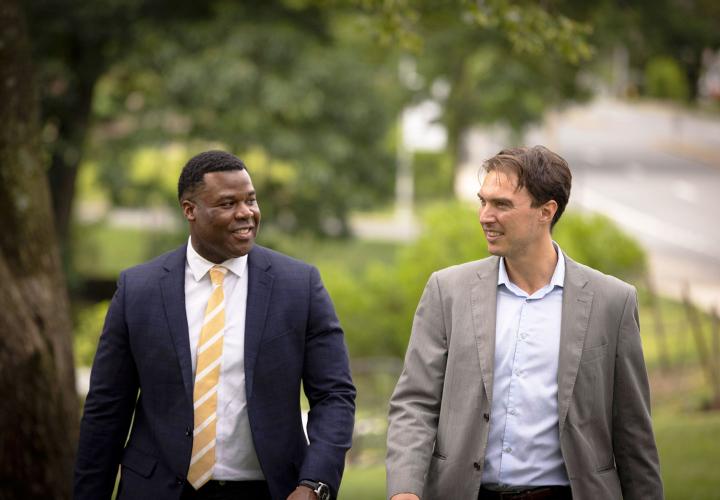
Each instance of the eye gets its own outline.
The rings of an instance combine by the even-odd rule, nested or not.
[[[251,198],[246,201],[247,204],[252,206],[257,204],[257,200],[255,198]]]

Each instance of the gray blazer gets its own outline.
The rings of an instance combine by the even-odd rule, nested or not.
[[[443,499],[464,500],[476,499],[480,486],[488,435],[493,386],[493,367],[495,343],[496,297],[499,257],[491,257],[438,271],[430,277],[417,309],[403,370],[390,402],[386,460],[388,496],[403,492],[417,493],[423,500]],[[658,456],[651,424],[648,380],[640,342],[636,290],[630,285],[566,258],[558,374],[558,412],[561,449],[575,500],[620,499],[663,499]]]

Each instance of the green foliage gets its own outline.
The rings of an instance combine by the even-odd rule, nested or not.
[[[515,52],[536,55],[554,52],[575,63],[585,60],[592,55],[593,49],[587,37],[592,30],[588,24],[572,19],[558,11],[556,5],[550,6],[528,3],[519,4],[505,0],[486,0],[482,2],[463,0],[452,2],[420,1],[351,0],[335,2],[359,8],[374,20],[369,27],[383,46],[400,46],[403,50],[421,54],[425,49],[428,37],[439,25],[451,29],[465,29],[490,32],[499,35],[511,44]]]
[[[402,356],[406,347],[416,306],[429,276],[435,271],[449,266],[483,258],[488,255],[486,245],[475,210],[469,205],[456,202],[436,203],[427,205],[423,210],[421,235],[413,242],[398,249],[393,244],[293,238],[273,229],[260,231],[259,242],[318,265],[347,335],[347,341],[354,356]],[[565,252],[574,259],[607,273],[626,279],[635,278],[645,267],[645,257],[638,244],[620,231],[606,218],[566,213],[555,229],[555,237]],[[83,243],[76,251],[78,269],[90,276],[115,277],[121,269],[137,264],[174,247],[184,241],[185,235],[103,227],[83,227]]]
[[[407,345],[415,309],[428,278],[433,272],[449,266],[483,258],[488,255],[486,244],[475,211],[468,205],[455,202],[429,205],[423,212],[421,237],[399,250],[392,264],[369,263],[360,274],[350,272],[344,263],[321,267],[326,284],[335,302],[340,319],[347,333],[347,341],[354,356],[392,355],[402,356]],[[569,213],[564,215],[555,230],[555,237],[563,250],[572,258],[606,273],[627,279],[635,277],[645,269],[645,255],[636,242],[623,233],[606,218]]]
[[[538,39],[524,35],[527,26],[516,32],[516,40],[527,40],[529,45],[520,48],[508,42],[504,31],[481,30],[449,14],[446,18],[435,18],[427,27],[425,50],[421,57],[417,58],[418,72],[423,76],[421,92],[435,97],[438,82],[444,82],[448,88],[447,96],[441,98],[444,109],[442,120],[448,131],[450,154],[458,154],[462,134],[474,125],[504,125],[519,135],[527,126],[540,121],[545,110],[571,100],[580,100],[589,96],[589,90],[580,84],[577,78],[579,67],[555,50],[537,53]],[[546,35],[540,31],[536,36],[541,39]]]
[[[645,92],[648,96],[657,98],[674,100],[684,102],[688,100],[690,93],[687,77],[678,63],[673,58],[660,56],[650,59],[645,68]]]
[[[159,28],[149,25],[140,30],[134,51],[116,63],[99,82],[95,106],[101,132],[92,144],[92,156],[102,168],[102,177],[113,190],[113,199],[120,204],[143,204],[151,194],[150,186],[170,186],[165,177],[171,178],[183,163],[166,157],[167,144],[188,144],[187,154],[214,147],[231,150],[246,161],[259,191],[266,222],[288,232],[310,232],[333,235],[348,234],[346,215],[349,207],[368,207],[391,196],[395,165],[384,141],[397,114],[399,91],[386,83],[391,58],[379,61],[366,55],[369,41],[361,40],[331,24],[332,11],[321,12],[309,7],[218,2],[210,19],[186,21]]]
[[[415,193],[415,202],[424,202],[452,198],[454,191],[454,166],[452,156],[445,152],[415,152],[413,159],[413,169]]]
[[[73,264],[73,269],[84,278],[107,279],[116,279],[120,271],[129,267],[139,264],[174,248],[186,241],[187,235],[183,232],[170,232],[148,229],[111,227],[106,224],[94,224],[90,225],[78,225],[73,228],[72,250]]]
[[[505,0],[494,0],[485,2],[472,2],[476,22],[481,26],[499,28],[507,37],[516,52],[540,57],[554,50],[569,61],[576,64],[590,58],[594,51],[587,37],[592,30],[589,24],[574,20],[558,12],[551,12],[543,5],[531,3],[521,6]]]
[[[597,214],[572,213],[565,213],[557,224],[553,232],[553,236],[565,253],[575,260],[605,273],[627,280],[633,280],[639,278],[646,269],[646,260],[645,253],[637,242],[623,232],[608,218]]]
[[[80,366],[87,367],[92,365],[104,321],[109,305],[109,301],[102,301],[91,306],[85,307],[79,310],[75,319],[75,325],[73,334],[74,340],[74,353],[76,366]]]

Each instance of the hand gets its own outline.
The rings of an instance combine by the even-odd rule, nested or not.
[[[317,500],[317,496],[313,490],[307,486],[299,485],[287,498],[287,500]]]
[[[414,494],[410,493],[401,493],[395,495],[391,497],[391,500],[420,500],[418,496]]]

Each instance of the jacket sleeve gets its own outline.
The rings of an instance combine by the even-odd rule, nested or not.
[[[446,331],[443,320],[440,289],[437,275],[433,274],[427,283],[415,314],[411,335],[405,358],[404,367],[390,401],[386,464],[387,470],[387,492],[389,497],[399,493],[413,493],[421,497],[436,437],[448,351]]]
[[[126,288],[125,275],[121,274],[116,291],[109,308],[91,371],[90,387],[85,403],[80,431],[75,472],[74,496],[76,500],[93,500],[110,499],[113,491],[123,448],[131,421],[139,388],[137,373],[130,347],[124,309]]]
[[[615,460],[624,500],[637,500],[663,499],[663,489],[660,473],[659,460],[653,432],[650,411],[650,397],[648,379],[641,344],[636,291],[633,287],[628,294],[622,316],[616,355],[614,385],[613,420],[613,445]]]
[[[330,298],[321,280],[318,270],[312,266],[309,278],[309,311],[306,332],[303,377],[303,387],[310,405],[307,426],[309,446],[300,470],[298,479],[310,479],[327,483],[333,492],[333,497],[337,494],[344,467],[345,455],[351,445],[354,421],[356,391],[351,378],[348,354],[343,333]]]

